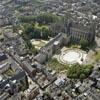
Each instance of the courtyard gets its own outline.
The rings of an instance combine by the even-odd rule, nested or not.
[[[64,64],[72,64],[77,63],[81,64],[85,62],[87,54],[86,53],[86,52],[79,49],[73,49],[75,48],[71,49],[67,49],[66,47],[66,50],[62,50],[61,53],[58,58],[59,61]]]
[[[34,45],[37,50],[38,48],[38,50],[42,47],[46,45],[48,42],[48,41],[40,39],[32,39],[31,41],[32,45]]]
[[[62,72],[66,73],[68,69],[70,66],[71,65],[75,65],[73,64],[77,63],[81,65],[82,64],[86,64],[86,62],[88,58],[88,54],[84,51],[80,49],[76,48],[70,48],[64,47],[56,53],[52,58],[52,59],[48,61],[47,66],[54,70],[56,70],[58,72]]]

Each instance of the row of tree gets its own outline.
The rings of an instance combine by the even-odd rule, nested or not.
[[[61,20],[61,17],[58,16],[50,13],[43,13],[45,14],[41,14],[34,16],[20,16],[19,19],[21,22],[28,23],[35,23],[36,22],[43,25],[44,24],[48,24],[57,22]]]

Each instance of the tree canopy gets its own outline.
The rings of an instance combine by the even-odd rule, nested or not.
[[[40,25],[37,23],[35,24],[26,24],[22,27],[25,27],[23,29],[23,33],[21,34],[25,34],[29,39],[36,38],[37,39],[38,37],[38,39],[42,38],[43,39],[47,39],[53,34],[49,27],[46,25]]]
[[[72,66],[68,68],[68,73],[67,74],[69,78],[76,79],[81,79],[81,80],[89,76],[89,75],[92,71],[93,66],[91,65],[85,65],[73,64],[75,65],[70,65]]]
[[[40,14],[35,16],[30,15],[32,16],[20,16],[19,19],[21,22],[27,23],[31,23],[36,22],[40,24],[48,24],[60,21],[61,19],[62,18],[58,16],[50,13],[42,13],[44,14]]]
[[[89,44],[87,40],[83,39],[81,39],[80,42],[81,48],[84,49],[88,46],[89,46]]]

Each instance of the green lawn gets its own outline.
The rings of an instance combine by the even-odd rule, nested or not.
[[[68,69],[68,65],[64,65],[58,62],[59,61],[55,58],[54,58],[50,60],[47,65],[48,65],[48,68],[49,66],[52,70],[56,70],[57,72],[66,71]]]

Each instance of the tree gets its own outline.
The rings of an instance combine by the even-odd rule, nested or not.
[[[80,43],[82,49],[86,48],[89,44],[87,40],[83,39],[82,40],[81,38]]]
[[[35,47],[33,45],[30,50],[31,50],[32,53],[37,54],[37,51]]]
[[[34,36],[32,37],[37,38],[41,38],[41,32],[42,32],[41,28],[35,27],[34,28]]]
[[[48,27],[43,27],[42,30],[42,35],[43,39],[48,39],[48,38],[50,35],[50,31]]]
[[[79,78],[82,80],[86,78],[86,75],[82,73],[83,74],[80,74]]]

